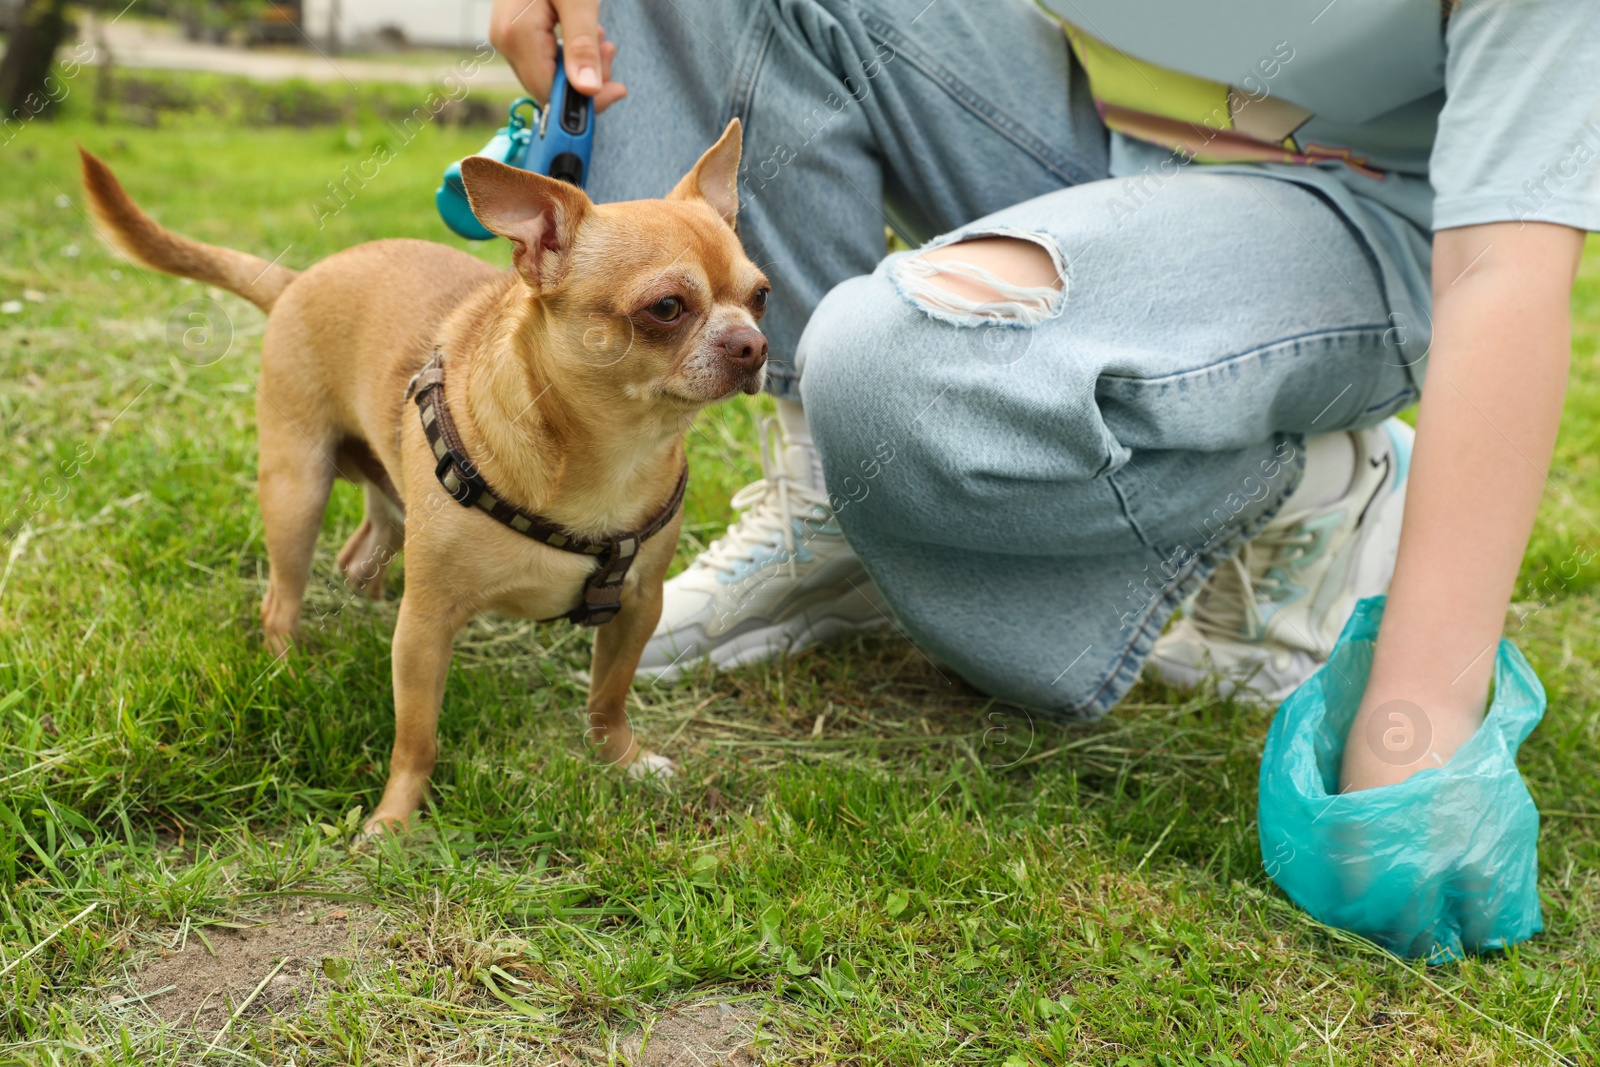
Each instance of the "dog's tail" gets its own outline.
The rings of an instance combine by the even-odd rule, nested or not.
[[[80,147],[83,180],[91,209],[109,233],[112,242],[137,261],[151,268],[225,288],[247,299],[264,310],[269,310],[283,290],[298,276],[298,272],[243,252],[202,243],[170,231],[153,220],[130,198],[106,163]]]

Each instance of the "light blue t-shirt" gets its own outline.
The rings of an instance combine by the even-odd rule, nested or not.
[[[1547,222],[1600,232],[1600,0],[1067,0],[1044,0],[1061,18],[1112,137],[1111,174],[1126,181],[1131,195],[1187,165],[1271,175],[1313,188],[1332,201],[1370,241],[1396,314],[1415,313],[1424,327],[1432,230],[1503,221]]]

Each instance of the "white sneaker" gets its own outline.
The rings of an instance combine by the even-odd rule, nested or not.
[[[889,624],[882,597],[843,536],[825,493],[814,488],[809,450],[801,446],[776,447],[781,431],[777,420],[768,419],[762,425],[761,455],[764,478],[740,490],[731,501],[740,518],[683,572],[665,583],[663,615],[641,658],[637,677],[669,682],[702,661],[723,670],[798,653],[823,641]]]
[[[1176,686],[1189,689],[1215,674],[1220,693],[1246,695],[1271,704],[1280,703],[1325,662],[1358,599],[1384,593],[1392,576],[1398,545],[1414,431],[1393,417],[1378,426],[1350,433],[1355,446],[1355,474],[1347,491],[1333,504],[1298,510],[1291,495],[1282,513],[1232,559],[1222,564],[1186,607],[1186,612],[1156,644],[1148,663],[1163,679]]]

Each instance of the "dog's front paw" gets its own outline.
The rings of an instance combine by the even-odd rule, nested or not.
[[[380,838],[386,836],[404,835],[409,832],[414,814],[403,815],[395,812],[386,812],[381,808],[366,821],[361,832],[355,838],[356,847],[370,846]]]
[[[659,780],[665,780],[673,777],[677,772],[676,763],[669,758],[645,749],[626,768],[628,775],[632,778],[638,779],[653,778]]]

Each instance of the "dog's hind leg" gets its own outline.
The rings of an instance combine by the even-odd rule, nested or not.
[[[403,519],[396,514],[396,508],[380,488],[369,482],[364,485],[366,513],[362,523],[348,540],[339,555],[338,562],[348,586],[374,600],[382,599],[384,582],[388,566],[403,545],[404,535]]]
[[[336,470],[333,439],[318,427],[298,425],[263,396],[258,405],[260,448],[258,489],[269,559],[269,580],[261,611],[266,644],[273,653],[281,656],[287,651],[297,630],[303,599],[310,574],[315,547]]]

